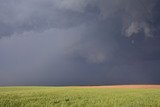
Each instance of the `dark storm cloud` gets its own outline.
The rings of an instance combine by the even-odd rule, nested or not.
[[[160,52],[159,29],[159,0],[88,0],[14,0],[0,0],[0,80],[0,85],[76,85],[99,84],[114,84],[137,83],[159,83],[160,81],[157,75],[159,75]]]
[[[1,32],[1,36],[9,36],[15,33],[22,33],[28,31],[43,31],[52,28],[68,28],[73,27],[77,25],[78,26],[87,21],[90,17],[91,19],[92,13],[87,13],[84,17],[81,12],[71,11],[71,9],[64,9],[67,8],[67,3],[66,6],[63,2],[54,0],[26,0],[28,1],[20,0],[11,0],[13,1],[7,0],[1,0],[0,9],[0,21],[1,25],[0,28]]]

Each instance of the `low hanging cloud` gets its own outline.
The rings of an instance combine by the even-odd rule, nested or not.
[[[127,28],[125,32],[127,37],[130,37],[137,34],[141,32],[144,32],[144,35],[147,37],[153,37],[153,29],[150,27],[151,26],[144,22],[139,23],[141,22],[137,23],[139,22],[132,22],[130,26]]]

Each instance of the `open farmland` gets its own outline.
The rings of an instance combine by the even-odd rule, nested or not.
[[[0,90],[0,107],[160,107],[160,89],[156,87],[146,86],[151,88],[143,89],[146,87],[138,88],[139,89],[131,87],[133,88],[123,87],[118,86],[110,87],[106,87],[102,86],[104,87],[1,87]]]

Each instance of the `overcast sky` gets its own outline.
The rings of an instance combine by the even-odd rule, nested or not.
[[[160,83],[160,25],[160,0],[0,0],[0,85],[87,85],[122,84],[150,84],[154,83],[156,84]]]

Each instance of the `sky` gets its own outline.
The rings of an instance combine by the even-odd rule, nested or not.
[[[160,84],[160,35],[160,1],[158,0],[0,0],[0,86],[13,85],[50,85],[54,86],[59,85],[101,85],[124,84]]]

